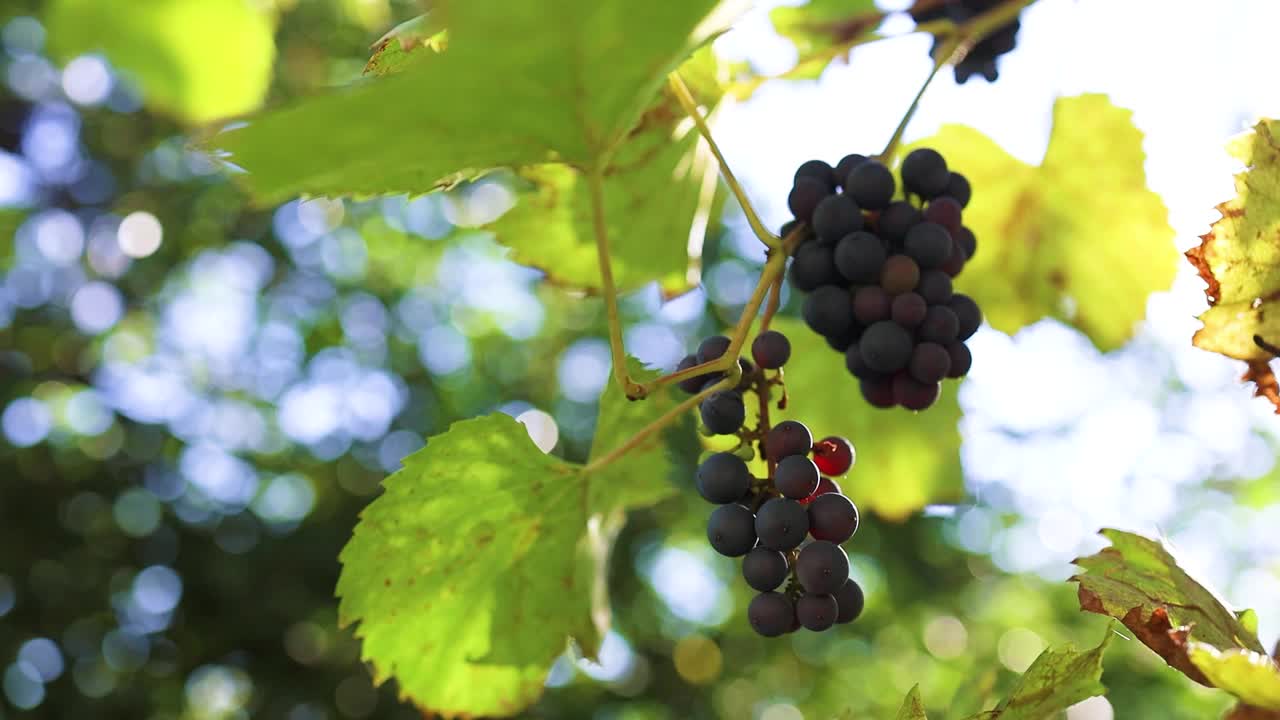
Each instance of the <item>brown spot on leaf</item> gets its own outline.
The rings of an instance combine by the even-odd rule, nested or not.
[[[1060,291],[1065,291],[1067,284],[1067,277],[1064,271],[1059,268],[1053,268],[1048,275],[1048,282],[1056,289]]]
[[[384,585],[385,587],[389,587],[393,584],[390,578],[386,578],[385,580],[384,578]]]
[[[1247,362],[1247,369],[1242,377],[1242,381],[1255,383],[1255,397],[1265,397],[1272,403],[1276,410],[1276,414],[1280,414],[1280,385],[1267,360],[1252,360]]]
[[[1211,232],[1201,236],[1202,244],[1187,251],[1185,255],[1189,261],[1196,269],[1198,274],[1207,284],[1205,291],[1206,296],[1210,305],[1214,305],[1220,297],[1221,288],[1210,266],[1206,255],[1215,235]]]
[[[1191,661],[1188,655],[1186,645],[1190,630],[1189,626],[1172,627],[1167,611],[1162,607],[1158,607],[1147,617],[1143,618],[1143,607],[1137,606],[1127,611],[1121,621],[1136,637],[1165,660],[1168,664],[1202,685],[1212,687],[1208,680]],[[1079,604],[1084,611],[1110,616],[1098,595],[1081,585],[1078,590]]]

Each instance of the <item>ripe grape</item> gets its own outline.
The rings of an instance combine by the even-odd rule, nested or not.
[[[860,391],[866,401],[874,407],[885,409],[894,407],[896,403],[892,380],[887,377],[878,375],[873,377],[860,377]]]
[[[966,177],[959,173],[952,171],[944,195],[954,198],[962,209],[968,205],[971,198],[971,187]]]
[[[819,595],[810,593],[798,599],[796,603],[796,616],[802,626],[809,630],[819,632],[829,629],[835,622],[838,616],[839,610],[837,602],[831,595]]]
[[[836,622],[842,624],[852,622],[859,617],[864,607],[864,594],[857,582],[850,577],[834,594],[839,609]]]
[[[856,343],[862,332],[861,326],[856,325],[850,327],[846,332],[835,336],[823,336],[827,343],[833,350],[843,353],[852,345]]]
[[[799,166],[793,178],[793,183],[799,183],[802,178],[809,178],[822,183],[830,190],[834,187],[837,178],[833,169],[829,164],[821,160],[815,159],[806,161]]]
[[[953,278],[958,276],[963,270],[966,261],[966,257],[959,241],[953,237],[951,253],[946,262],[941,266],[940,270],[948,276]]]
[[[839,277],[834,260],[832,247],[816,243],[807,243],[799,247],[793,257],[789,275],[792,285],[797,289],[807,292],[812,291],[823,285],[837,284]]]
[[[736,557],[747,554],[756,544],[755,517],[749,509],[739,504],[726,504],[718,507],[712,512],[708,520],[707,533],[709,542],[716,551],[725,556]]]
[[[863,219],[861,209],[849,195],[831,195],[821,201],[813,213],[812,226],[821,241],[827,244],[834,245],[845,236],[862,229]]]
[[[886,253],[880,239],[870,232],[860,231],[844,236],[836,246],[834,252],[834,263],[837,270],[848,282],[858,284],[869,284],[877,282],[886,258]]]
[[[853,465],[855,458],[855,449],[848,439],[838,436],[828,436],[816,442],[812,449],[813,458],[818,470],[827,475],[844,475]]]
[[[929,305],[922,296],[915,292],[907,292],[894,297],[891,305],[890,318],[894,322],[906,328],[915,328],[923,321]]]
[[[825,336],[839,335],[847,331],[853,323],[853,313],[851,300],[848,291],[844,288],[832,285],[827,285],[818,288],[805,298],[802,308],[802,316],[808,326],[818,333]]]
[[[892,172],[879,161],[866,161],[856,166],[845,178],[845,190],[859,206],[872,210],[884,209],[892,199],[896,186]]]
[[[948,306],[933,306],[928,309],[925,318],[918,330],[918,335],[921,340],[945,345],[950,342],[957,339],[959,328],[957,314]]]
[[[950,361],[948,377],[955,378],[966,376],[971,367],[972,363],[972,356],[970,351],[966,345],[960,341],[956,341],[947,345],[947,349]]]
[[[804,176],[797,179],[788,197],[788,206],[796,219],[806,223],[810,222],[817,206],[822,200],[830,195],[831,189],[829,185],[808,176]]]
[[[912,291],[918,283],[920,275],[920,268],[916,261],[905,255],[893,255],[886,260],[880,276],[880,286],[891,295],[896,295]]]
[[[808,504],[809,524],[809,534],[817,540],[825,540],[839,545],[852,537],[858,528],[859,518],[857,508],[850,499],[840,493],[829,493],[815,499]]]
[[[863,155],[854,153],[847,155],[840,160],[835,167],[834,171],[837,182],[844,183],[848,177],[849,173],[857,166],[867,161],[867,158]]]
[[[943,195],[931,201],[924,212],[924,216],[927,221],[941,225],[953,234],[959,231],[961,226],[962,208],[960,203],[954,198]]]
[[[728,390],[713,393],[704,399],[699,406],[700,415],[703,423],[712,434],[732,434],[737,432],[742,426],[745,419],[745,406],[742,395],[736,391]]]
[[[782,552],[762,547],[756,547],[745,555],[742,566],[742,574],[748,585],[759,592],[766,592],[774,590],[781,585],[786,578],[789,571],[787,558]]]
[[[729,348],[731,341],[728,337],[721,335],[715,335],[706,338],[701,342],[696,352],[696,357],[699,363],[705,363],[720,358]]]
[[[793,455],[785,458],[777,464],[774,477],[774,485],[783,496],[796,500],[801,500],[810,496],[816,489],[819,483],[820,476],[818,466],[807,457],[800,455]]]
[[[894,402],[909,410],[916,411],[924,410],[933,405],[939,397],[941,387],[939,383],[921,383],[904,372],[894,376],[892,383]]]
[[[861,378],[875,376],[879,375],[867,365],[862,355],[858,341],[849,345],[845,352],[845,360],[846,368],[854,377]]]
[[[810,505],[814,499],[829,493],[840,493],[842,488],[832,479],[823,475],[820,480],[818,487],[811,496],[805,499],[800,501],[802,505]]]
[[[907,234],[904,246],[907,255],[916,261],[920,268],[927,270],[941,267],[951,256],[953,241],[946,228],[939,224],[927,221],[914,226]]]
[[[768,501],[759,509],[755,519],[755,532],[762,546],[781,551],[788,551],[798,546],[804,539],[809,530],[809,518],[805,507],[795,500],[784,498],[775,498]]]
[[[920,148],[908,153],[901,166],[901,174],[904,186],[908,191],[926,198],[936,197],[945,191],[950,180],[950,173],[944,158],[937,151],[927,148]]]
[[[954,313],[957,319],[957,338],[962,341],[969,339],[977,330],[980,326],[982,321],[982,313],[976,302],[966,294],[954,294],[947,305]]]
[[[869,326],[874,323],[888,319],[890,314],[891,299],[888,293],[877,285],[870,285],[859,288],[853,296],[853,314],[858,323]]]
[[[939,305],[947,303],[953,295],[953,284],[950,277],[946,273],[939,270],[929,270],[922,272],[916,293],[922,296],[928,305]]]
[[[696,473],[696,486],[701,496],[709,502],[719,504],[735,502],[743,498],[750,489],[752,477],[745,462],[737,456],[727,452],[720,452],[712,455],[702,462]]]
[[[818,594],[831,594],[838,590],[848,578],[849,568],[848,558],[845,552],[839,545],[826,541],[818,540],[801,549],[796,561],[796,570],[797,576],[807,593]]]
[[[976,237],[972,230],[967,227],[963,226],[957,234],[956,238],[964,252],[966,260],[971,259],[976,252]]]
[[[752,344],[751,351],[753,359],[761,368],[770,369],[776,369],[781,367],[790,359],[791,349],[790,342],[783,333],[773,330],[768,330],[757,336]]]
[[[779,463],[783,458],[795,455],[807,456],[812,446],[812,436],[808,428],[802,423],[792,420],[784,420],[770,429],[765,439],[765,446],[768,458]]]
[[[913,344],[911,336],[906,330],[896,323],[886,320],[871,325],[864,333],[859,343],[859,349],[863,360],[870,369],[883,373],[893,372],[904,367],[910,358]]]
[[[908,367],[908,371],[911,377],[922,383],[937,383],[947,376],[950,369],[950,354],[944,346],[933,342],[922,342],[915,346]]]
[[[795,609],[791,601],[785,595],[775,592],[764,592],[753,598],[748,607],[747,615],[752,628],[759,634],[765,637],[778,637],[791,631],[795,625]]]
[[[708,375],[700,375],[685,378],[677,383],[678,387],[683,391],[689,394],[695,394],[701,391],[705,385],[708,379]],[[677,366],[677,370],[686,370],[699,364],[695,355],[686,355]]]
[[[887,242],[899,245],[904,241],[909,230],[917,224],[923,221],[923,216],[921,212],[909,203],[904,201],[893,201],[880,214],[877,225],[877,234]]]

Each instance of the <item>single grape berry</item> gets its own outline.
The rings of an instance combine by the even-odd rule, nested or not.
[[[857,508],[851,500],[842,494],[830,493],[815,499],[808,504],[809,522],[809,534],[817,540],[824,540],[838,544],[843,543],[853,536],[858,527],[859,519]]]
[[[865,601],[864,594],[857,582],[850,578],[833,594],[839,607],[836,622],[842,624],[854,621],[861,615]]]
[[[807,594],[796,601],[796,616],[801,625],[811,631],[820,632],[828,629],[835,624],[839,611],[837,602],[833,596],[827,595]]]
[[[912,258],[905,255],[893,255],[887,259],[881,272],[880,283],[881,287],[892,296],[912,291],[919,282],[920,272],[920,266]]]
[[[924,220],[921,212],[909,203],[904,201],[893,201],[880,214],[877,224],[877,234],[887,242],[900,246],[910,229]]]
[[[884,208],[891,202],[896,186],[892,172],[880,162],[870,160],[860,164],[851,171],[845,180],[845,190],[860,207],[872,210],[879,210]]]
[[[831,284],[818,288],[805,298],[802,308],[802,317],[811,329],[823,336],[840,335],[848,330],[854,321],[852,304],[848,290]]]
[[[896,323],[886,320],[871,325],[864,333],[859,343],[859,350],[866,365],[874,371],[882,373],[890,373],[905,367],[910,358],[914,342],[909,332]]]
[[[699,363],[705,363],[719,358],[727,351],[732,341],[728,337],[721,335],[715,335],[706,338],[700,343],[696,353],[696,357]]]
[[[841,493],[841,488],[835,481],[824,475],[820,480],[818,487],[811,496],[805,499],[800,501],[802,505],[809,505],[816,499],[821,496],[830,493]]]
[[[957,234],[956,238],[964,252],[966,261],[972,258],[976,252],[976,236],[970,228],[963,226]]]
[[[779,369],[789,360],[791,353],[791,346],[789,341],[783,333],[773,330],[769,330],[758,335],[752,343],[751,352],[756,364],[765,369]]]
[[[812,220],[815,209],[821,201],[830,195],[831,191],[829,186],[811,177],[798,178],[788,197],[788,206],[796,219],[807,224]]]
[[[947,376],[951,378],[959,378],[968,374],[972,364],[972,356],[970,351],[966,345],[961,341],[956,341],[947,345],[947,351],[950,359],[949,370]]]
[[[904,245],[906,254],[917,262],[923,270],[933,269],[941,267],[951,255],[953,242],[951,236],[944,226],[926,221],[915,226],[908,232]]]
[[[960,173],[952,171],[944,194],[955,199],[962,209],[968,206],[971,197],[971,187],[966,177]]]
[[[914,291],[894,296],[891,306],[890,319],[894,322],[908,329],[915,328],[923,321],[928,309],[928,304],[922,296]]]
[[[830,542],[818,540],[801,549],[796,561],[796,575],[808,594],[831,594],[838,590],[848,578],[849,568],[848,558],[845,552],[840,546]]]
[[[858,323],[869,326],[872,324],[889,318],[892,299],[884,289],[877,285],[870,285],[859,288],[853,295],[853,315]]]
[[[887,256],[881,241],[876,235],[865,231],[859,231],[846,236],[835,246],[833,259],[835,266],[840,275],[851,284],[871,284],[878,281]]]
[[[769,459],[779,462],[784,458],[794,455],[806,456],[812,447],[812,436],[808,428],[802,423],[792,420],[785,420],[772,427],[765,438],[765,448]]]
[[[855,462],[855,450],[852,444],[848,439],[838,436],[828,436],[816,442],[813,446],[812,451],[813,459],[818,469],[825,475],[845,475]]]
[[[921,275],[916,292],[921,295],[928,305],[937,305],[946,304],[951,298],[953,294],[953,284],[951,278],[946,273],[939,270],[925,270]]]
[[[785,458],[777,464],[774,479],[774,485],[783,496],[796,500],[801,500],[810,496],[818,487],[820,476],[818,466],[807,457],[800,455],[793,455]]]
[[[947,229],[949,233],[955,234],[961,229],[962,206],[955,198],[943,195],[931,201],[923,213],[926,221],[936,223]]]
[[[944,346],[931,342],[923,342],[916,345],[908,365],[908,371],[911,377],[922,383],[937,383],[947,376],[950,369],[950,354]]]
[[[918,337],[923,341],[938,343],[944,345],[958,338],[959,327],[957,314],[948,306],[933,306],[928,309],[925,318],[918,330]]]
[[[932,198],[944,193],[950,180],[950,173],[944,158],[937,151],[927,148],[919,148],[911,152],[905,157],[901,169],[903,184],[908,191],[926,198]]]
[[[737,456],[727,452],[721,452],[712,455],[702,462],[696,472],[696,486],[701,496],[709,502],[716,504],[735,502],[742,499],[750,489],[752,477],[745,462]]]
[[[850,343],[845,352],[845,360],[846,368],[853,377],[862,378],[878,376],[881,375],[869,367],[866,363],[861,351],[859,342]]]
[[[834,261],[833,248],[817,243],[809,243],[800,246],[794,254],[789,273],[790,281],[795,288],[809,293],[821,286],[835,284],[841,280]]]
[[[963,270],[966,260],[963,249],[961,247],[959,241],[953,238],[952,245],[952,251],[946,262],[939,269],[951,278],[957,277]]]
[[[742,574],[748,585],[759,592],[766,592],[774,590],[782,584],[786,578],[789,570],[787,558],[782,552],[762,547],[756,547],[745,555],[742,566]]]
[[[861,209],[849,195],[831,195],[821,201],[813,213],[812,226],[822,242],[833,245],[847,235],[862,229],[863,219]]]
[[[806,161],[799,166],[793,178],[793,183],[798,183],[803,178],[809,178],[825,185],[829,192],[834,186],[837,178],[833,169],[829,164],[822,160],[815,159]]]
[[[753,598],[748,607],[748,619],[753,629],[759,634],[765,637],[778,637],[791,631],[795,624],[795,609],[791,601],[785,595],[775,592],[764,592]]]
[[[685,378],[677,383],[678,387],[683,391],[689,394],[695,394],[701,391],[708,380],[708,376],[704,375],[699,375]],[[686,355],[677,366],[677,370],[683,371],[693,367],[699,364],[695,355]]]
[[[798,546],[804,539],[809,530],[809,518],[805,507],[795,500],[784,498],[775,498],[766,502],[757,512],[755,522],[755,531],[762,546],[781,551],[788,551]]]
[[[710,545],[720,554],[731,557],[738,557],[746,554],[756,545],[755,518],[751,511],[743,505],[735,504],[728,504],[717,507],[711,514],[708,521],[707,534]]]
[[[962,341],[969,339],[977,330],[980,326],[982,321],[982,313],[976,302],[966,294],[954,294],[948,303],[948,307],[955,313],[957,320],[957,338]]]
[[[834,336],[824,336],[824,339],[833,350],[843,353],[852,345],[855,344],[861,333],[861,327],[856,325],[845,332]]]
[[[700,403],[699,410],[702,422],[711,433],[724,435],[736,433],[742,426],[745,419],[745,406],[742,395],[734,390],[713,392]]]
[[[849,154],[842,158],[834,168],[834,172],[837,182],[844,183],[850,172],[857,166],[867,161],[866,156],[859,154]]]
[[[920,411],[927,409],[935,403],[939,396],[941,387],[939,383],[922,383],[912,377],[908,373],[904,372],[894,376],[892,383],[894,401],[899,405],[909,410]]]
[[[798,220],[793,219],[785,222],[780,228],[778,234],[780,238],[785,238],[801,224]]]

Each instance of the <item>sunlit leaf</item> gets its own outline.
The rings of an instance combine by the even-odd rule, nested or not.
[[[1010,333],[1045,316],[1055,317],[1082,330],[1102,350],[1114,349],[1125,342],[1145,315],[1147,298],[1152,292],[1169,288],[1176,271],[1177,257],[1166,209],[1157,195],[1146,187],[1141,133],[1132,124],[1129,111],[1114,107],[1104,95],[1059,98],[1054,107],[1053,128],[1046,154],[1040,166],[1027,165],[1007,154],[989,138],[966,126],[947,125],[935,136],[915,144],[937,149],[947,158],[949,166],[967,176],[974,191],[965,213],[965,223],[976,232],[979,250],[958,279],[958,288],[973,296],[994,328]]]
[[[819,76],[834,57],[831,53],[833,47],[846,43],[874,30],[880,23],[883,17],[876,7],[874,0],[810,0],[805,4],[796,6],[782,5],[771,9],[770,17],[777,32],[793,42],[800,58],[797,68],[787,75],[791,78],[811,78]]]
[[[407,68],[411,62],[419,58],[417,50],[427,49],[436,51],[444,50],[447,34],[441,24],[438,13],[426,13],[401,23],[388,32],[373,45],[371,57],[367,63],[364,72],[371,75],[380,76],[394,74]]]
[[[1010,695],[993,710],[977,714],[970,720],[1039,720],[1052,717],[1071,706],[1088,698],[1105,694],[1106,688],[1101,682],[1104,655],[1114,633],[1108,630],[1101,643],[1088,651],[1078,651],[1071,647],[1045,650],[1023,675]]]
[[[928,720],[926,715],[918,684],[911,689],[897,715],[897,720]]]
[[[1188,653],[1192,662],[1204,675],[1212,685],[1230,693],[1244,703],[1264,710],[1280,711],[1280,669],[1275,660],[1265,654],[1237,648],[1221,651],[1205,643],[1191,642],[1188,646]]]

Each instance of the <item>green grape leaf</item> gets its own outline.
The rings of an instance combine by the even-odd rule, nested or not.
[[[899,720],[927,720],[927,718],[918,684],[910,690],[903,703],[896,717]]]
[[[1205,326],[1196,332],[1192,341],[1197,347],[1250,363],[1246,379],[1256,382],[1258,394],[1267,396],[1280,412],[1280,389],[1267,363],[1280,343],[1280,155],[1280,120],[1262,120],[1248,133],[1232,140],[1227,150],[1247,167],[1235,178],[1237,197],[1216,206],[1222,216],[1202,238],[1202,243],[1185,254],[1207,284],[1205,292],[1211,307],[1199,318]]]
[[[1082,652],[1071,647],[1045,650],[1022,676],[1011,694],[993,710],[974,715],[970,720],[1039,720],[1055,716],[1072,705],[1091,697],[1105,694],[1106,688],[1101,682],[1104,655],[1114,633],[1109,628],[1101,643],[1088,651]]]
[[[1033,167],[1013,158],[987,137],[966,126],[945,125],[937,135],[914,145],[933,147],[945,155],[951,167],[969,177],[974,197],[965,211],[965,222],[978,237],[978,250],[957,280],[957,288],[975,297],[992,326],[1009,334],[1048,315],[1080,328],[1104,352],[1124,344],[1144,315],[1149,294],[1171,287],[1178,261],[1166,209],[1159,197],[1146,186],[1141,133],[1131,123],[1129,111],[1113,106],[1105,96],[1093,94],[1059,99],[1054,106],[1052,135],[1042,164]]]
[[[1256,635],[1210,591],[1180,568],[1175,558],[1160,542],[1119,530],[1105,529],[1101,532],[1112,544],[1096,554],[1073,561],[1084,570],[1070,579],[1079,584],[1078,593],[1081,609],[1118,619],[1170,665],[1200,683],[1208,684],[1206,677],[1188,657],[1187,640],[1195,640],[1220,650],[1243,649],[1260,653],[1264,652]]]
[[[372,46],[372,54],[364,70],[365,75],[382,76],[392,74],[406,69],[412,61],[419,59],[426,54],[413,52],[424,48],[441,52],[447,44],[447,33],[442,26],[438,13],[425,13],[401,23],[389,31]]]
[[[669,71],[721,26],[723,18],[712,13],[716,0],[638,5],[620,0],[560,0],[514,3],[503,0],[443,0],[434,4],[448,30],[448,49],[395,73],[270,112],[210,139],[210,144],[229,153],[229,160],[249,172],[241,178],[259,202],[270,204],[302,194],[335,195],[427,192],[495,168],[561,162],[587,168],[598,164],[637,121]]]
[[[807,4],[795,6],[777,6],[770,11],[770,17],[777,32],[793,42],[799,55],[797,66],[785,76],[791,79],[809,79],[818,77],[838,54],[841,47],[876,29],[884,16],[877,9],[874,0],[809,0]]]
[[[1274,659],[1262,653],[1236,648],[1221,651],[1205,643],[1189,642],[1188,654],[1192,662],[1204,675],[1212,685],[1228,692],[1244,703],[1265,710],[1280,711],[1280,667]]]
[[[964,491],[959,455],[960,439],[958,427],[961,412],[956,397],[958,382],[945,381],[937,405],[919,414],[900,409],[883,410],[872,407],[862,398],[857,381],[846,373],[843,356],[831,350],[823,339],[795,318],[778,317],[771,326],[789,337],[793,350],[785,370],[788,404],[779,417],[796,419],[807,424],[816,436],[841,435],[851,439],[856,451],[856,462],[847,477],[837,479],[844,492],[863,510],[871,510],[888,519],[901,520],[930,503],[959,501]]]
[[[196,124],[250,112],[259,106],[269,89],[275,52],[273,15],[248,0],[147,0],[143,2],[105,2],[101,0],[55,0],[48,4],[45,18],[52,56],[63,62],[83,53],[102,52],[119,71],[136,81],[147,104]]]

